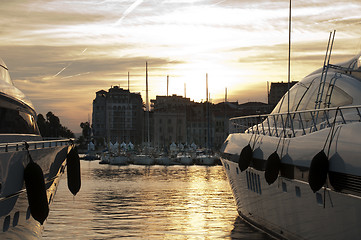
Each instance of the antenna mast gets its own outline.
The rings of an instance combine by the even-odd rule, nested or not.
[[[290,108],[290,76],[290,66],[291,50],[291,15],[291,1],[293,0],[290,0],[289,3],[289,40],[288,57],[288,95],[288,114],[289,116]]]
[[[206,102],[208,102],[208,73],[206,73]]]
[[[186,83],[184,83],[184,98],[186,98]]]
[[[168,96],[169,82],[169,75],[167,75],[167,96]]]

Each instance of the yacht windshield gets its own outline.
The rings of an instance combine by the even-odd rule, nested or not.
[[[16,134],[33,134],[40,135],[34,116],[26,112],[21,111],[16,109],[12,109],[0,106],[0,134],[7,134],[11,133]]]
[[[342,79],[342,75],[334,74],[329,74],[326,81],[323,86],[324,90],[322,95],[318,94],[318,90],[320,82],[320,76],[309,76],[304,79],[291,88],[289,92],[290,98],[289,104],[290,102],[289,111],[298,111],[315,109],[315,106],[318,95],[321,99],[321,108],[326,108],[342,106],[349,105],[353,103],[353,98],[347,93],[339,87],[337,85],[340,79]],[[288,111],[288,94],[287,92],[279,102],[273,111],[273,113],[284,113]]]

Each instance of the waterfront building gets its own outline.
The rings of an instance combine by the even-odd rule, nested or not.
[[[272,82],[268,94],[268,104],[274,107],[284,95],[288,90],[288,83],[286,82]],[[290,83],[290,88],[297,83],[297,81],[293,81],[291,82]]]
[[[170,96],[156,96],[156,100],[151,100],[153,111],[153,128],[154,132],[153,136],[154,146],[161,147],[168,147],[172,143],[187,143],[187,134],[186,129],[187,123],[186,116],[187,108],[190,106],[191,102],[189,98],[185,98],[175,95]]]
[[[216,150],[220,148],[228,135],[228,131],[229,127],[228,122],[231,117],[253,114],[260,114],[269,113],[271,109],[268,104],[257,102],[253,102],[242,104],[238,104],[238,102],[224,102],[216,104],[209,102],[195,102],[181,96],[173,95],[171,96],[156,96],[156,100],[151,100],[154,112],[153,119],[153,127],[154,131],[153,139],[155,147],[166,147],[173,143],[191,144],[194,143],[198,146],[204,148],[208,147]]]
[[[131,93],[127,90],[114,86],[107,91],[101,90],[96,93],[96,97],[93,101],[93,122],[92,126],[93,138],[99,142],[103,142],[109,140],[113,143],[129,142],[130,141],[135,144],[150,143],[150,146],[157,147],[169,147],[172,143],[181,144],[190,144],[194,143],[198,146],[204,148],[208,147],[216,150],[220,149],[229,132],[229,119],[236,116],[252,115],[270,113],[272,106],[267,104],[258,102],[251,102],[240,104],[237,102],[223,102],[216,104],[209,102],[195,102],[181,96],[176,95],[166,96],[156,96],[156,99],[151,100],[150,112],[145,111],[142,99],[140,93]]]
[[[143,128],[144,112],[142,99],[140,93],[132,93],[117,86],[113,86],[108,91],[101,90],[96,93],[96,97],[93,101],[92,128],[94,139],[103,139],[103,141],[111,141],[112,143],[119,142],[131,142],[135,144],[139,144],[142,142],[144,135]]]
[[[207,102],[200,102],[202,103],[193,102],[187,112],[187,140],[189,144],[194,143],[200,147],[208,147],[212,148],[213,144],[212,145],[214,133],[213,125],[214,119],[212,112],[208,114],[207,110],[208,106],[210,111],[211,102],[207,107]],[[209,122],[208,120],[209,117]]]

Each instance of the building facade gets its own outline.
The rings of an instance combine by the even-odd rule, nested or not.
[[[288,83],[286,82],[272,82],[270,88],[268,95],[268,104],[274,107],[276,106],[276,105],[279,101],[284,95],[288,90]],[[297,81],[293,81],[291,82],[290,83],[290,88],[297,83]]]
[[[193,143],[202,148],[211,148],[218,151],[229,134],[229,119],[233,117],[268,113],[272,110],[273,106],[268,104],[257,102],[250,102],[242,104],[238,104],[238,102],[224,102],[216,104],[209,102],[195,102],[181,96],[174,95],[170,96],[156,96],[156,99],[151,100],[151,109],[149,112],[145,111],[142,99],[140,93],[131,93],[127,90],[115,86],[106,91],[103,90],[96,92],[96,97],[93,101],[92,130],[94,139],[102,139],[106,143],[109,139],[112,143],[131,142],[137,145],[149,142],[150,146],[157,147],[169,147],[172,143],[189,145]]]
[[[103,90],[96,92],[96,97],[93,101],[92,126],[93,136],[96,139],[104,139],[104,141],[110,141],[113,143],[117,142],[121,143],[122,142],[138,144],[142,142],[144,136],[143,128],[144,124],[144,112],[142,99],[140,93],[132,93],[117,86],[109,88],[108,92]]]
[[[170,96],[156,96],[156,100],[151,100],[153,111],[153,140],[154,146],[159,147],[166,147],[173,143],[187,143],[187,125],[186,112],[191,102],[189,98],[185,98],[175,95]]]

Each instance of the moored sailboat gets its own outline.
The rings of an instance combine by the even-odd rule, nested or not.
[[[146,110],[146,117],[147,137],[147,142],[145,146],[144,153],[136,155],[133,158],[133,163],[137,165],[151,165],[155,164],[155,160],[153,156],[150,153],[149,155],[150,141],[150,129],[149,112],[149,108],[148,89],[148,64],[146,61],[146,104],[145,102]]]

